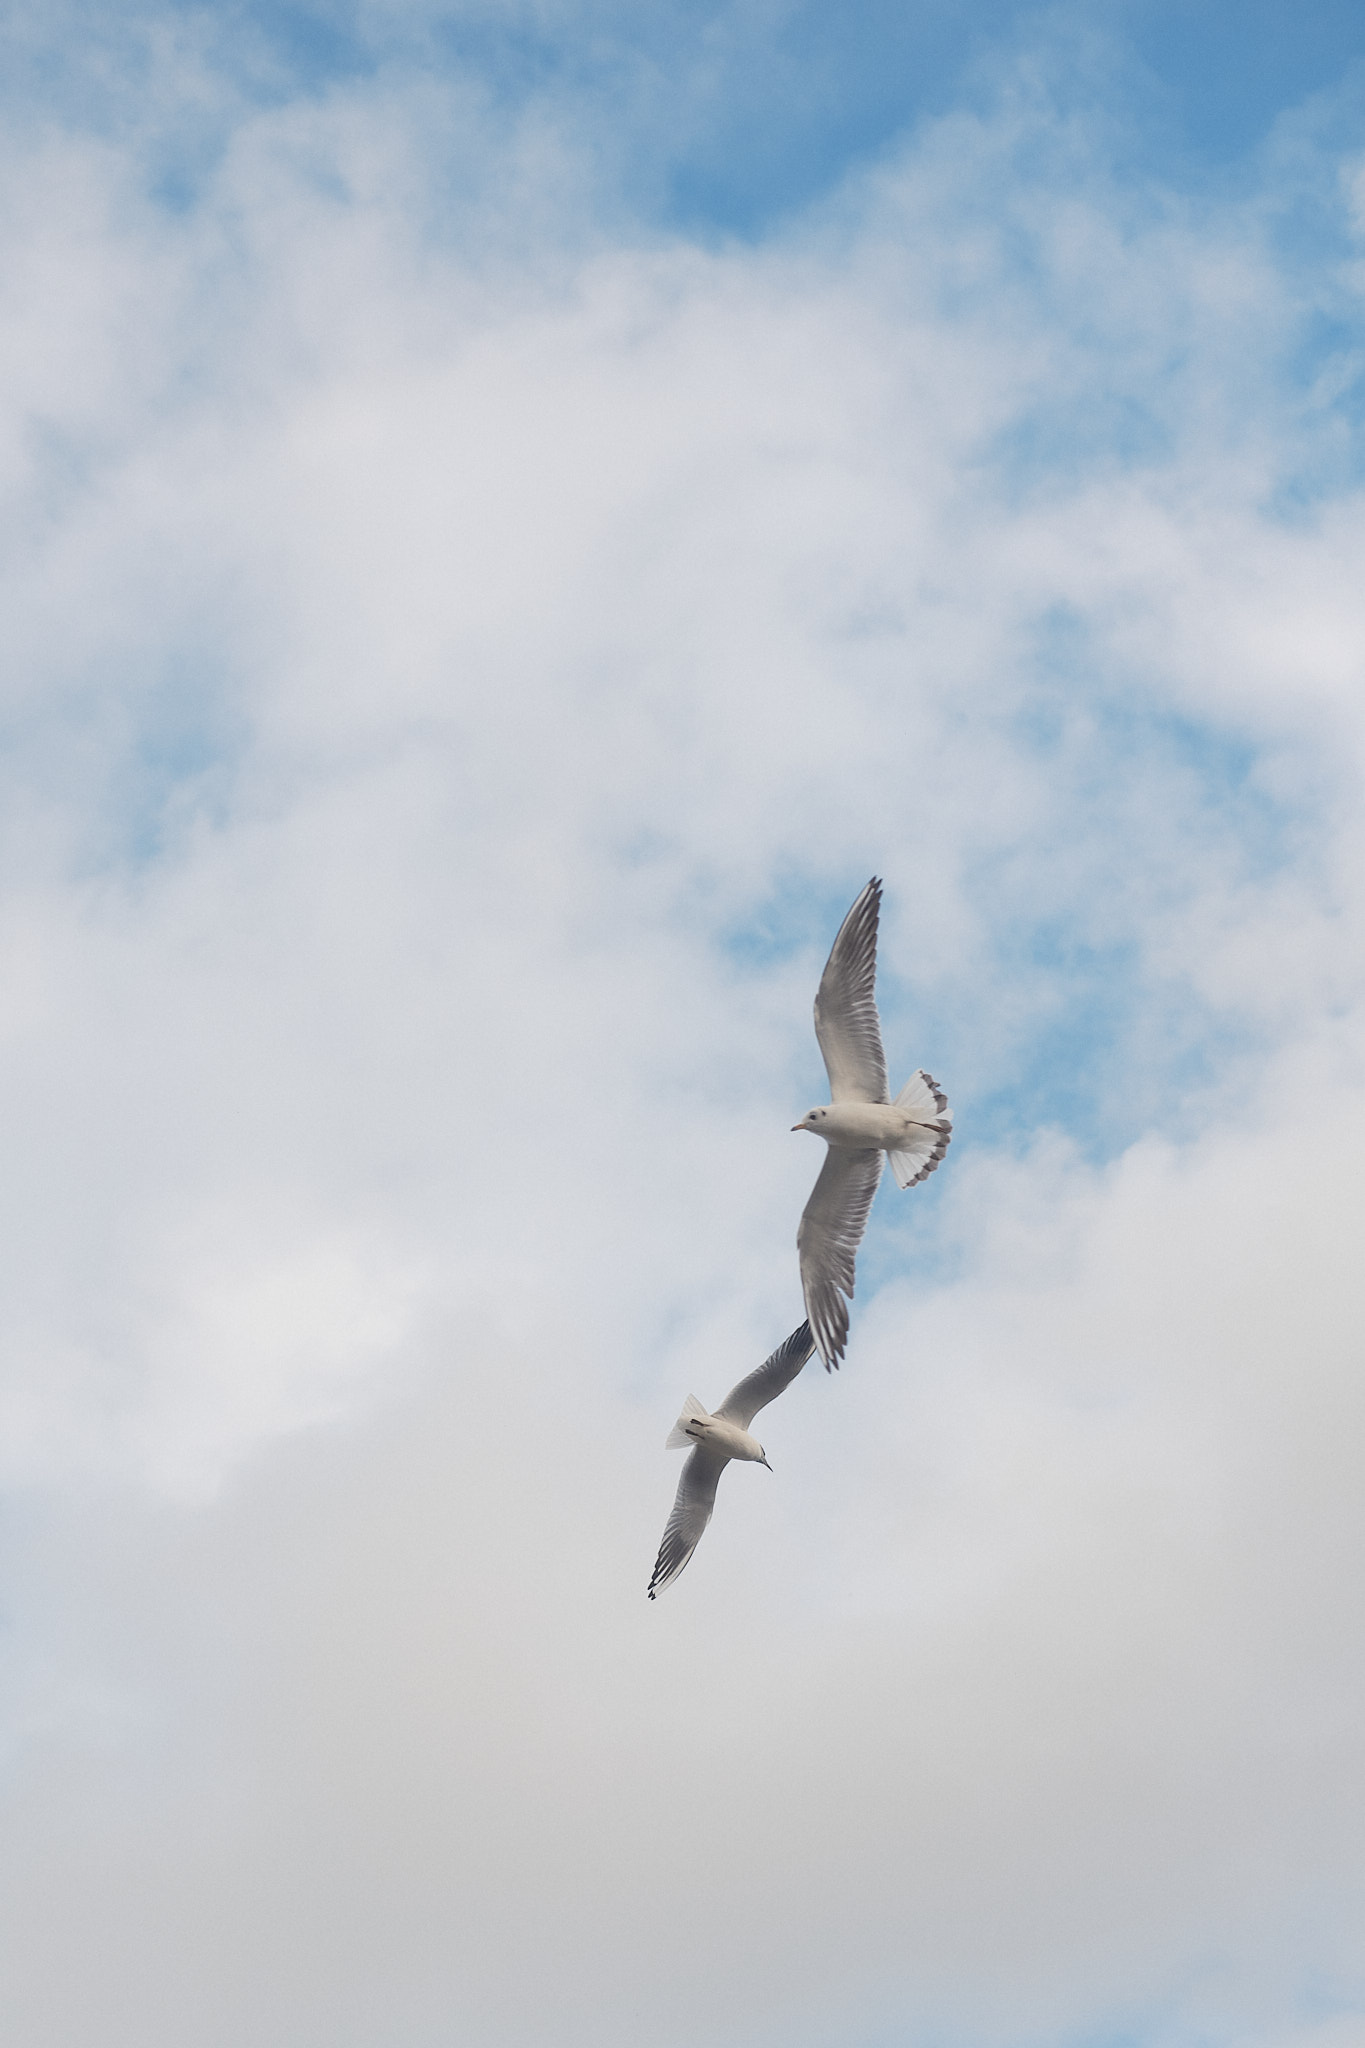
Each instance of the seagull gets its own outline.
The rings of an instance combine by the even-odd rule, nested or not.
[[[836,935],[814,1002],[815,1030],[829,1078],[831,1103],[810,1110],[792,1130],[811,1132],[827,1140],[827,1156],[801,1220],[796,1241],[807,1317],[827,1371],[840,1364],[849,1330],[847,1300],[854,1292],[855,1258],[887,1152],[898,1184],[904,1189],[925,1179],[940,1163],[950,1142],[952,1121],[946,1097],[928,1072],[918,1070],[892,1103],[874,994],[881,881],[873,876],[851,908]]]
[[[732,1458],[761,1464],[771,1471],[762,1445],[748,1431],[756,1412],[777,1398],[800,1372],[815,1348],[809,1323],[804,1321],[768,1359],[731,1390],[714,1414],[709,1414],[695,1396],[688,1396],[677,1423],[666,1440],[666,1448],[694,1447],[684,1466],[648,1589],[651,1601],[680,1574],[690,1560],[712,1515],[719,1477]]]

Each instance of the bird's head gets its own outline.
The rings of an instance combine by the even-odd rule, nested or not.
[[[791,1127],[793,1131],[812,1131],[819,1132],[821,1121],[827,1117],[828,1112],[826,1108],[812,1108],[795,1126]]]
[[[773,1469],[768,1462],[764,1448],[760,1445],[759,1447],[761,1455],[759,1461],[763,1466],[771,1471]]]

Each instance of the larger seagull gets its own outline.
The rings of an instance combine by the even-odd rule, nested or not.
[[[946,1097],[929,1074],[919,1069],[892,1103],[874,994],[881,881],[873,877],[840,925],[814,1003],[815,1030],[829,1079],[831,1102],[811,1110],[792,1128],[824,1137],[829,1149],[797,1232],[800,1273],[809,1323],[826,1369],[837,1367],[845,1349],[849,1322],[847,1300],[854,1292],[856,1255],[887,1153],[902,1189],[925,1179],[944,1158],[952,1131]]]

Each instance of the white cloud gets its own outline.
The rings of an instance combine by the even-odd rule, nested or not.
[[[243,121],[200,203],[171,220],[140,195],[132,153],[54,137],[12,164],[22,230],[6,475],[25,549],[5,589],[14,672],[5,715],[3,1414],[13,1505],[9,2031],[29,2044],[717,2043],[1052,2039],[1121,2024],[1159,2039],[1314,2040],[1304,1981],[1359,1981],[1358,1270],[1358,497],[1290,523],[1268,508],[1318,445],[1280,363],[1301,309],[1251,206],[1197,218],[1107,185],[1084,134],[1030,167],[1038,110],[945,127],[780,246],[720,253],[560,236],[532,123],[437,237],[419,149],[432,109],[384,82]],[[888,874],[886,1017],[895,1068],[930,1059],[967,1113],[940,1189],[880,1209],[867,1274],[848,1371],[799,1381],[773,1420],[774,1477],[734,1473],[692,1572],[657,1610],[642,1595],[674,1471],[656,1447],[687,1385],[706,1398],[798,1319],[792,1234],[813,1161],[785,1128],[819,1082],[807,1005],[834,917],[873,866]],[[1070,1057],[1094,1070],[1071,1138],[1051,1129]]]

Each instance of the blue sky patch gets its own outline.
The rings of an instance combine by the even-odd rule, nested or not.
[[[76,113],[97,126],[124,118],[123,96],[135,78],[151,81],[156,24],[174,23],[243,102],[265,105],[322,94],[382,70],[471,85],[510,115],[552,105],[613,166],[623,200],[658,225],[700,236],[759,237],[934,116],[994,92],[1028,51],[1043,50],[1078,112],[1102,90],[1106,117],[1132,173],[1185,185],[1224,175],[1259,149],[1279,116],[1312,96],[1337,94],[1365,59],[1365,13],[1341,0],[1253,0],[1241,7],[1173,0],[1041,8],[1007,0],[932,5],[926,0],[859,0],[836,11],[809,0],[775,6],[682,4],[645,9],[605,4],[557,8],[415,5],[392,8],[247,4],[228,10],[181,4],[118,13],[91,4],[27,18],[10,30],[9,91],[18,106]],[[201,104],[198,124],[185,124],[152,93],[137,110],[140,125],[174,122],[174,151],[190,166],[231,110]],[[183,189],[187,171],[163,160],[158,176],[168,197]]]

